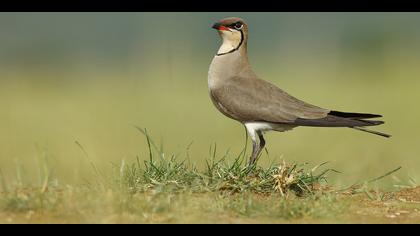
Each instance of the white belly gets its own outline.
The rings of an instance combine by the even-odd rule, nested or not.
[[[293,129],[295,126],[290,125],[273,123],[265,122],[247,122],[244,124],[247,130],[250,135],[252,140],[255,140],[257,133],[257,132],[276,131],[282,132]]]

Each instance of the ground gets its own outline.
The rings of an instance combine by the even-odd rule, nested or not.
[[[299,197],[291,196],[286,198],[278,194],[265,195],[252,193],[227,194],[222,192],[212,193],[176,193],[153,191],[147,193],[127,194],[116,193],[112,190],[92,192],[68,186],[64,189],[49,189],[42,193],[37,189],[25,189],[11,195],[7,198],[3,192],[1,199],[3,209],[0,213],[0,223],[420,223],[420,187],[409,188],[394,192],[382,193],[377,192],[365,193],[324,193],[306,197]]]
[[[265,167],[257,165],[247,166],[246,148],[235,158],[216,158],[216,145],[210,151],[212,158],[205,160],[206,168],[199,168],[187,160],[179,159],[174,155],[168,156],[158,147],[145,130],[139,129],[146,138],[148,144],[149,160],[142,162],[138,159],[131,163],[114,164],[112,172],[103,172],[91,161],[91,167],[95,174],[83,184],[75,185],[65,184],[53,178],[46,162],[40,165],[40,184],[34,185],[20,183],[11,185],[1,179],[0,208],[0,223],[420,223],[420,187],[395,187],[391,190],[386,191],[371,185],[392,175],[402,168],[397,168],[378,177],[357,183],[343,189],[330,184],[328,180],[331,175],[338,175],[337,171],[328,167],[330,163],[326,162],[314,166],[307,163],[287,163],[283,160]],[[86,151],[82,145],[77,143],[82,151]]]

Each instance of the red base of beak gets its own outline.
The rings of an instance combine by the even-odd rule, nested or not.
[[[231,30],[227,27],[223,26],[218,26],[220,27],[216,30],[223,31],[229,31]]]
[[[219,23],[216,23],[211,27],[220,31],[230,31],[230,29],[228,27],[224,26]]]

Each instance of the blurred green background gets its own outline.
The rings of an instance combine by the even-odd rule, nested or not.
[[[132,125],[147,128],[157,143],[162,142],[166,151],[186,158],[186,147],[193,142],[188,152],[191,160],[202,167],[210,146],[216,142],[219,158],[229,149],[234,154],[239,153],[244,144],[244,129],[240,124],[221,115],[213,106],[208,96],[207,83],[208,67],[220,44],[219,36],[210,26],[218,19],[229,16],[243,17],[250,27],[249,56],[254,69],[261,77],[274,83],[299,98],[326,108],[347,111],[366,112],[383,114],[387,123],[374,129],[393,134],[391,140],[348,129],[298,128],[288,133],[269,133],[267,137],[269,156],[263,155],[259,164],[265,165],[282,157],[288,161],[309,162],[314,165],[330,160],[330,166],[344,173],[332,176],[333,184],[343,185],[379,175],[399,166],[404,168],[393,178],[388,178],[386,184],[406,184],[409,180],[420,181],[419,132],[420,45],[420,13],[0,13],[0,166],[8,182],[38,183],[39,156],[46,151],[55,179],[65,183],[81,183],[95,174],[74,141],[80,142],[97,165],[106,172],[114,163],[134,161],[138,154],[143,160],[148,157],[145,139]]]

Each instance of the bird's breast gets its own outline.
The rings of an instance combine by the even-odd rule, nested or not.
[[[238,75],[242,67],[240,63],[240,54],[237,52],[229,54],[220,56],[215,56],[212,61],[209,68],[208,75],[208,83],[209,89],[218,87],[222,86],[223,82],[228,80],[228,79]]]

